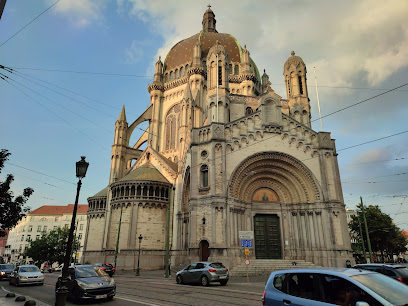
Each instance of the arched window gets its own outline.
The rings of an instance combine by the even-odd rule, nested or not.
[[[151,185],[149,188],[149,197],[153,197],[154,191],[154,189]]]
[[[180,70],[180,77],[183,77],[184,75],[184,67],[181,67]]]
[[[301,94],[303,94],[303,87],[302,80],[301,76],[298,76],[299,87],[300,93]]]
[[[185,67],[185,71],[188,72],[189,67],[188,63]]]
[[[175,71],[175,77],[176,79],[179,78],[179,71],[177,68]]]
[[[233,74],[233,71],[232,64],[229,64],[229,74]]]
[[[134,196],[135,196],[135,187],[134,184],[131,188],[131,194],[129,195]]]
[[[139,184],[137,187],[137,196],[141,196],[141,187]]]
[[[170,73],[170,80],[173,80],[174,78],[174,74],[172,70]]]
[[[251,107],[247,107],[245,113],[246,116],[252,114],[253,112]]]
[[[178,134],[180,115],[180,110],[181,108],[179,104],[177,104],[170,109],[167,115],[166,119],[165,136],[166,134],[165,143],[165,150],[176,149],[177,149],[176,144],[176,139],[178,139]]]
[[[168,82],[168,78],[169,76],[167,72],[164,77],[164,81],[167,82]]]
[[[235,65],[234,75],[235,73],[235,75],[239,75],[239,66],[237,65]]]
[[[201,187],[208,187],[209,185],[209,178],[208,171],[209,173],[208,166],[206,165],[202,165],[200,170],[201,174]]]

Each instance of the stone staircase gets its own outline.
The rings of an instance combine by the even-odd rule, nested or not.
[[[303,268],[309,268],[318,267],[314,263],[303,260],[286,260],[264,259],[250,259],[250,264],[248,267],[248,276],[263,275],[269,275],[273,271],[286,269]],[[230,276],[247,276],[247,267],[244,262],[239,265],[235,267],[230,270]],[[296,263],[296,265],[293,264]]]

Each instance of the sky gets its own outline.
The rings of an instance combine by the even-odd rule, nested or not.
[[[25,187],[32,187],[35,191],[26,204],[33,209],[46,205],[66,205],[75,201],[76,187],[75,164],[83,155],[90,164],[82,185],[79,202],[86,205],[86,199],[109,185],[110,155],[116,121],[124,104],[129,125],[138,118],[149,105],[147,85],[153,81],[154,65],[160,55],[163,60],[174,44],[199,32],[208,1],[120,0],[58,0],[16,1],[8,0],[0,22],[0,65],[13,68],[14,74],[0,68],[0,73],[8,76],[7,81],[0,79],[0,149],[8,149],[12,155],[0,175],[2,181],[9,172],[15,176],[12,188],[15,195],[20,195]],[[352,209],[363,199],[365,205],[379,205],[383,212],[389,214],[399,227],[408,229],[408,109],[407,104],[408,84],[408,2],[403,0],[387,2],[373,0],[315,1],[274,0],[258,1],[223,0],[210,3],[215,14],[218,32],[232,34],[242,46],[246,45],[261,74],[265,69],[276,92],[286,99],[282,67],[293,49],[303,59],[307,67],[308,88],[314,130],[330,132],[336,144],[345,204]],[[135,143],[146,127],[146,123],[132,133],[131,144]],[[316,82],[322,118],[320,123],[316,89]]]

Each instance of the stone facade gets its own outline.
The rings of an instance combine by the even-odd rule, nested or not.
[[[163,268],[166,249],[166,232],[170,233],[169,245],[172,266],[199,260],[220,260],[231,268],[241,262],[243,252],[238,235],[240,231],[255,231],[253,256],[257,258],[302,259],[326,266],[344,266],[346,260],[352,258],[335,145],[329,133],[312,131],[306,78],[307,72],[305,62],[293,52],[284,65],[284,76],[287,92],[287,100],[275,93],[265,72],[261,76],[246,47],[242,48],[231,35],[217,32],[214,12],[209,8],[204,14],[202,32],[175,44],[163,63],[158,59],[153,83],[148,86],[151,104],[141,116],[128,126],[124,107],[116,123],[115,137],[112,152],[111,173],[108,187],[89,199],[88,232],[84,255],[87,261],[112,261],[118,244],[118,269],[134,269],[139,248],[136,236],[143,235],[141,246],[143,269]],[[134,145],[129,144],[131,133],[143,121],[149,121],[149,128]],[[146,142],[148,147],[142,151],[138,149]],[[100,203],[96,211],[90,203]]]

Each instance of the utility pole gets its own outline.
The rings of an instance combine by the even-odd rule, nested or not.
[[[366,263],[366,252],[364,242],[363,234],[361,226],[361,222],[359,214],[357,214],[359,225],[359,229],[361,240],[364,259],[364,263]]]
[[[365,227],[365,228],[367,239],[368,246],[370,258],[370,263],[374,262],[373,261],[373,257],[372,252],[370,239],[369,234],[366,218],[364,207],[363,200],[362,202],[362,197],[360,197],[362,210],[363,215],[363,219]]]

